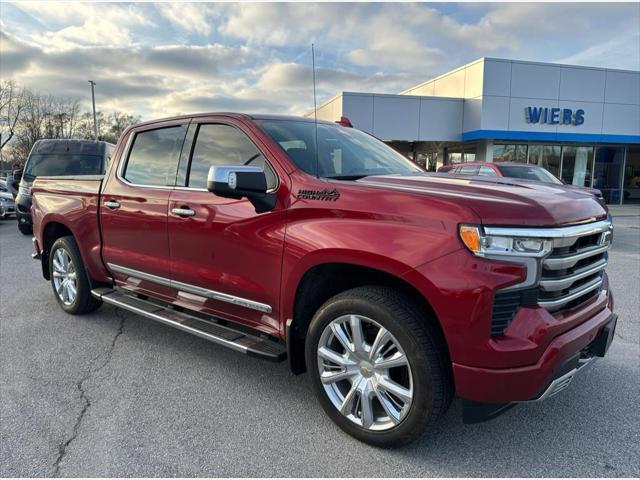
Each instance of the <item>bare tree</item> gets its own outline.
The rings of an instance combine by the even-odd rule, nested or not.
[[[2,147],[8,147],[0,152],[0,169],[4,169],[7,163],[24,163],[35,141],[46,138],[73,138],[93,140],[93,116],[89,111],[81,111],[80,103],[76,100],[37,93],[25,88],[19,88],[12,80],[1,83],[0,95],[2,138]],[[123,112],[115,112],[109,113],[97,112],[99,139],[115,143],[126,128],[140,122],[140,118]],[[3,133],[6,129],[8,134]]]
[[[16,128],[21,118],[24,107],[24,90],[17,86],[13,80],[5,80],[0,85],[0,130],[2,133],[0,139],[0,151],[11,141],[15,134]]]
[[[103,139],[112,143],[117,143],[120,136],[127,128],[140,122],[141,120],[139,116],[135,116],[118,111],[111,113],[108,117],[108,127],[104,133],[104,137]]]

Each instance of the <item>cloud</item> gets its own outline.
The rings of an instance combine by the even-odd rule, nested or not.
[[[147,118],[204,110],[234,110],[253,112],[304,113],[313,102],[310,44],[315,43],[317,92],[320,102],[342,91],[398,92],[482,56],[489,56],[634,69],[640,69],[639,8],[632,4],[500,3],[496,4],[350,3],[243,3],[239,4],[167,3],[4,3],[2,9],[0,46],[2,78],[12,78],[38,91],[88,100],[88,79],[96,80],[99,108],[116,108]]]
[[[621,69],[638,70],[640,67],[640,56],[637,45],[640,45],[640,31],[634,29],[623,32],[606,42],[591,46],[585,49],[563,58],[557,59],[558,63],[584,65],[589,66],[596,65],[604,67]],[[613,56],[612,52],[617,52]]]
[[[337,37],[342,26],[352,18],[355,20],[363,9],[349,4],[321,3],[259,3],[255,4],[243,3],[226,5],[221,15],[222,20],[217,30],[222,34],[231,37],[244,39],[251,43],[257,43],[275,46],[285,46],[293,44],[303,44],[310,45],[313,40],[330,37]]]
[[[175,25],[188,32],[193,32],[205,36],[210,34],[212,23],[210,17],[215,15],[215,6],[204,3],[160,3],[155,6],[163,17]]]
[[[136,5],[112,5],[106,9],[99,4],[45,2],[35,2],[19,4],[21,10],[30,15],[40,23],[49,26],[49,31],[34,34],[31,40],[49,49],[71,48],[85,45],[109,45],[120,46],[132,44],[132,28],[153,27],[154,23]]]

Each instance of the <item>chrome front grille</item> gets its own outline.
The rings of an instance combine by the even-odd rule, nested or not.
[[[607,265],[608,256],[607,251],[610,245],[611,235],[611,225],[607,222],[599,222],[595,232],[588,223],[583,230],[572,228],[567,235],[553,239],[553,249],[550,255],[543,259],[539,283],[538,304],[552,311],[571,307],[585,301],[595,295],[600,290],[603,280],[603,272]]]
[[[613,227],[608,219],[581,225],[555,228],[522,228],[484,227],[487,234],[509,237],[541,238],[551,242],[548,252],[536,258],[492,257],[498,260],[521,262],[527,267],[527,278],[524,282],[497,292],[495,296],[492,314],[491,335],[496,336],[503,334],[521,307],[532,307],[538,305],[554,313],[577,306],[597,295],[602,286],[604,273],[608,260],[608,250],[611,244]]]

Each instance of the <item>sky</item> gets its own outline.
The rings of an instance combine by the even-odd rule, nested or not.
[[[640,3],[613,4],[507,3],[222,3],[1,3],[0,8],[0,76],[41,92],[80,100],[87,108],[90,104],[89,79],[95,80],[97,108],[105,111],[120,110],[146,119],[206,111],[229,111],[301,114],[313,107],[311,44],[315,43],[318,104],[343,91],[395,93],[481,57],[493,57],[636,70],[640,70]]]

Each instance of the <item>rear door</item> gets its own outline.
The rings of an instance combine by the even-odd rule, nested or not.
[[[168,219],[169,245],[172,262],[171,274],[174,285],[178,290],[177,303],[181,306],[248,325],[271,334],[279,334],[278,312],[280,277],[285,228],[285,212],[282,199],[286,197],[286,175],[267,159],[268,153],[257,137],[253,139],[241,123],[229,120],[204,122],[195,127],[195,138],[190,160],[185,170],[183,187],[178,187],[170,194]],[[257,214],[252,204],[246,199],[237,200],[219,197],[206,190],[208,169],[213,165],[250,165],[262,167],[267,175],[269,188],[277,191],[279,198],[274,211]]]
[[[170,266],[167,227],[167,215],[169,196],[175,185],[178,164],[189,121],[176,122],[135,130],[130,135],[119,165],[113,169],[101,195],[101,221],[103,241],[103,258],[119,286],[145,294],[171,301],[174,297],[173,290],[169,287],[170,277]]]

